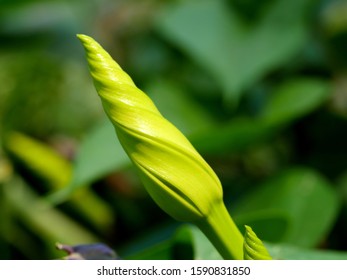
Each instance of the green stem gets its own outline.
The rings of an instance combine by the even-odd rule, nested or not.
[[[215,206],[206,218],[196,223],[196,224],[200,229],[208,238],[218,251],[224,259],[230,259],[243,260],[243,237],[241,233],[230,216],[222,200],[221,202],[215,205]]]

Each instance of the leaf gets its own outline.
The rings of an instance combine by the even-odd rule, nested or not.
[[[192,135],[202,130],[211,128],[216,122],[208,112],[207,108],[200,106],[194,99],[190,97],[189,93],[173,81],[165,80],[157,80],[146,85],[146,91],[149,95],[160,111],[160,112],[182,132],[187,135]]]
[[[307,39],[307,27],[304,22],[305,14],[309,1],[294,1],[278,0],[274,2],[259,20],[252,25],[246,25],[232,7],[222,0],[204,0],[202,1],[182,1],[167,5],[158,19],[157,28],[161,34],[184,51],[214,76],[219,83],[224,92],[226,99],[236,102],[244,91],[270,71],[289,61],[303,46]]]
[[[281,241],[289,230],[291,226],[291,218],[285,210],[273,209],[266,209],[252,212],[238,213],[232,216],[236,224],[240,226],[246,225],[250,225],[255,231],[261,233],[262,239],[267,241],[276,243]]]
[[[255,144],[268,140],[272,136],[279,132],[280,128],[313,111],[324,102],[326,101],[330,93],[330,86],[326,81],[318,79],[298,78],[283,83],[273,89],[261,116],[257,118],[236,118],[225,124],[217,124],[213,127],[199,132],[192,136],[190,139],[195,147],[203,154],[224,154],[227,152],[240,152]]]
[[[272,94],[267,105],[265,107],[263,111],[262,120],[266,123],[279,125],[287,123],[295,119],[299,118],[315,109],[325,101],[326,101],[330,93],[330,88],[328,82],[318,79],[299,78],[287,81],[278,87]]]
[[[111,172],[118,169],[118,170],[123,168],[130,164],[130,161],[127,156],[122,147],[117,139],[115,131],[109,120],[105,120],[87,135],[79,149],[77,157],[74,166],[74,172],[71,186],[80,186],[101,178]]]
[[[36,233],[47,246],[49,248],[58,241],[68,244],[85,243],[94,243],[98,241],[98,238],[79,224],[72,220],[64,214],[51,206],[44,200],[37,196],[35,192],[30,189],[20,178],[15,178],[2,186],[2,190],[7,204],[13,215],[32,232]]]
[[[71,178],[72,170],[71,163],[64,158],[51,147],[37,140],[19,132],[7,132],[6,137],[5,146],[7,151],[19,162],[33,174],[42,180],[47,186],[49,192],[64,188]],[[113,222],[113,215],[111,209],[97,196],[88,188],[83,188],[70,197],[70,205],[95,228],[102,231],[108,230]]]
[[[68,161],[52,148],[45,144],[37,140],[19,132],[12,131],[6,134],[6,139],[4,142],[7,152],[37,176],[43,179],[43,180],[50,188],[55,189],[61,188],[70,180],[71,172],[71,167]]]
[[[290,223],[288,230],[280,241],[304,247],[312,247],[318,244],[329,233],[338,213],[340,202],[339,198],[331,185],[319,174],[312,170],[304,168],[293,168],[283,172],[254,191],[243,199],[239,201],[233,212],[234,213],[250,214],[260,211],[280,211],[288,216]]]
[[[197,133],[190,138],[193,145],[201,154],[224,154],[228,152],[231,153],[242,151],[254,144],[261,142],[267,139],[277,131],[264,122],[262,122],[248,118],[236,118],[229,122],[221,125],[216,125],[212,128]]]
[[[183,226],[178,230],[178,234],[180,231],[190,236],[190,241],[192,248],[193,256],[192,254],[192,259],[201,260],[207,259],[210,260],[218,260],[223,259],[219,253],[212,244],[207,238],[197,227],[190,225],[185,225],[187,226]],[[177,246],[177,240],[178,242],[177,235],[176,234],[176,239],[174,238],[175,242],[173,246]]]

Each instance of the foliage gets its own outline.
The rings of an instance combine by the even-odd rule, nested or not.
[[[63,257],[63,253],[55,249],[56,241],[70,246],[98,242],[108,244],[123,259],[221,259],[220,255],[195,225],[176,223],[155,205],[144,190],[120,145],[115,139],[113,128],[107,121],[93,87],[76,33],[83,33],[95,37],[131,76],[139,88],[148,93],[164,116],[180,129],[216,172],[223,186],[225,204],[242,232],[245,224],[250,225],[261,239],[274,259],[346,259],[347,148],[346,47],[347,24],[343,11],[347,10],[346,2],[337,0],[303,1],[268,0],[264,1],[218,0],[160,1],[156,0],[134,1],[42,1],[7,0],[1,3],[0,16],[0,120],[0,259],[49,259]],[[21,148],[12,137],[14,130],[43,147],[43,155],[33,148]],[[85,191],[96,204],[77,198],[80,191]],[[37,169],[35,159],[44,159]],[[64,167],[54,168],[59,161]]]

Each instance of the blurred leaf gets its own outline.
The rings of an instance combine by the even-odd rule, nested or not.
[[[263,141],[276,132],[273,127],[264,122],[261,122],[257,120],[248,118],[236,118],[224,124],[214,126],[213,128],[207,129],[189,137],[192,143],[201,154],[222,154],[242,151],[252,145]]]
[[[188,92],[187,92],[177,84],[171,81],[164,80],[150,82],[146,87],[145,93],[147,92],[162,114],[176,126],[185,134],[191,135],[204,129],[209,129],[215,124],[215,120],[208,113],[207,108],[201,106],[191,98]]]
[[[232,216],[236,223],[240,228],[245,225],[249,225],[257,232],[261,233],[261,239],[266,240],[272,242],[278,242],[282,240],[290,229],[291,225],[291,218],[285,210],[273,209],[266,209],[252,212],[238,213]]]
[[[290,220],[290,226],[280,242],[284,242],[304,247],[313,247],[323,240],[330,231],[337,216],[340,204],[339,198],[331,185],[319,174],[309,169],[301,168],[295,168],[285,171],[276,177],[255,190],[255,191],[240,201],[232,213],[253,213],[266,210],[285,212]]]
[[[17,132],[10,132],[6,134],[5,146],[12,156],[13,156],[36,176],[40,177],[49,187],[49,191],[55,191],[63,188],[68,184],[71,178],[72,169],[70,162],[65,159],[52,148],[37,140],[21,133]],[[70,198],[70,203],[90,224],[101,231],[108,230],[113,222],[113,214],[111,209],[97,196],[88,188],[82,188],[71,197]]]
[[[273,3],[261,19],[250,26],[245,24],[231,7],[224,0],[205,0],[203,1],[185,1],[175,2],[164,10],[158,20],[157,27],[161,34],[180,47],[189,55],[212,74],[219,83],[223,90],[226,98],[234,102],[238,100],[242,91],[264,76],[267,72],[289,61],[303,46],[307,38],[306,36],[307,28],[304,22],[306,12],[309,1],[298,0],[294,1],[278,0]]]
[[[182,244],[182,240],[185,240],[185,247],[190,246],[190,251],[192,255],[185,258],[185,259],[208,260],[221,260],[223,259],[218,252],[203,233],[196,227],[192,225],[184,225],[178,229],[176,234],[173,239],[173,243],[172,248],[173,251],[178,251]]]
[[[48,247],[52,246],[59,241],[67,244],[90,243],[94,243],[98,241],[98,238],[71,219],[59,211],[55,209],[37,196],[25,183],[18,178],[17,178],[3,186],[3,192],[6,200],[11,210],[18,218],[24,224],[33,232],[35,232],[45,243]]]
[[[81,186],[101,178],[114,170],[119,170],[130,164],[130,161],[118,140],[114,128],[109,120],[105,120],[88,134],[85,138],[79,149],[77,157],[74,166],[74,171],[71,186],[73,188],[77,186]]]
[[[239,152],[252,145],[260,143],[278,132],[279,128],[311,112],[325,101],[326,101],[330,93],[329,88],[329,84],[325,81],[317,79],[295,79],[283,83],[273,89],[270,96],[267,104],[263,110],[263,114],[258,118],[236,118],[225,124],[219,125],[200,131],[191,137],[192,144],[203,154],[216,154],[230,152]]]
[[[287,81],[278,87],[273,93],[263,111],[262,120],[267,123],[280,124],[287,123],[304,115],[312,111],[329,98],[330,90],[329,84],[325,81],[317,79],[307,79],[299,78]]]
[[[40,177],[53,189],[58,189],[64,187],[70,179],[71,173],[71,168],[68,161],[66,160],[52,148],[37,140],[19,132],[8,132],[5,137],[4,146],[11,156],[15,158]]]

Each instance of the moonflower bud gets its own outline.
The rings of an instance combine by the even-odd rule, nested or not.
[[[167,213],[177,220],[198,223],[205,232],[212,230],[206,229],[205,224],[215,224],[211,227],[216,227],[219,222],[224,224],[223,217],[220,221],[213,218],[213,222],[206,222],[211,217],[228,215],[222,199],[222,189],[219,179],[211,168],[199,154],[185,137],[175,126],[162,116],[149,97],[137,87],[132,80],[100,45],[91,38],[85,35],[77,35],[85,49],[90,70],[95,86],[100,97],[105,111],[115,128],[118,137],[124,149],[135,166],[146,189],[155,202]],[[234,225],[234,232],[237,236],[237,241],[242,249],[242,236]],[[214,243],[218,243],[220,238],[209,238]]]
[[[222,200],[222,189],[218,178],[210,167],[178,129],[162,116],[148,96],[136,87],[131,79],[110,56],[92,38],[82,35],[78,35],[86,50],[88,62],[94,82],[103,104],[105,111],[115,127],[119,139],[123,147],[138,170],[146,189],[159,206],[170,215],[180,221],[191,221],[199,219],[209,214],[212,205],[218,201]]]
[[[254,232],[251,227],[247,226],[245,226],[246,229],[244,241],[244,259],[247,260],[270,260],[272,259],[269,253],[264,245]]]

